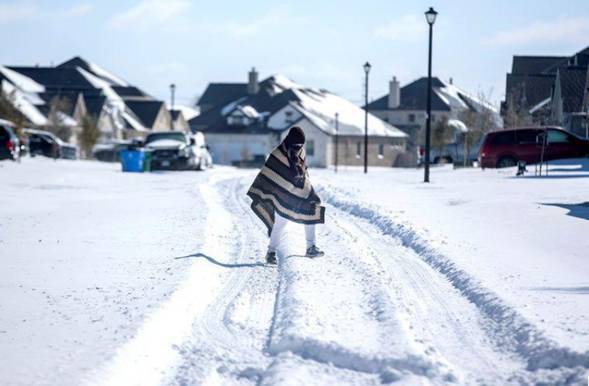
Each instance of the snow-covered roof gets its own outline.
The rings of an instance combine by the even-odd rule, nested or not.
[[[148,131],[143,125],[134,115],[134,114],[127,110],[122,111],[122,116],[125,121],[132,128],[137,131]]]
[[[6,80],[2,80],[1,89],[6,94],[12,99],[13,106],[19,111],[31,122],[36,125],[44,125],[48,123],[47,119],[39,110],[31,100],[31,96],[35,94],[29,94],[22,91],[14,85]]]
[[[365,112],[362,108],[347,100],[329,92],[324,90],[306,89],[293,89],[300,102],[293,102],[298,111],[306,117],[316,126],[321,130],[331,135],[335,135],[335,114],[338,113],[339,129],[338,133],[341,135],[364,135],[364,128]],[[369,113],[368,116],[368,135],[372,136],[395,137],[408,137],[405,133],[375,116]]]
[[[200,114],[199,110],[189,106],[183,105],[174,105],[174,110],[178,110],[181,111],[184,117],[187,121],[199,115]]]
[[[445,86],[437,88],[434,88],[434,92],[454,109],[465,109],[470,107],[465,101],[466,99],[472,107],[479,111],[483,109],[489,110],[495,113],[498,113],[498,109],[494,106],[481,99],[470,94],[452,84],[442,82]]]
[[[95,87],[102,90],[104,94],[110,102],[121,106],[125,106],[123,100],[112,88],[110,83],[100,78],[80,67],[76,69]]]
[[[530,109],[528,113],[532,114],[541,109],[550,103],[552,99],[550,97],[547,98],[541,101]]]
[[[12,84],[18,88],[23,92],[32,93],[40,93],[45,91],[45,87],[32,79],[15,71],[4,66],[0,65],[0,73],[8,79]]]
[[[76,56],[65,62],[59,65],[58,67],[62,67],[81,68],[106,81],[111,85],[116,86],[126,87],[130,85],[125,81],[94,63],[78,56]]]
[[[465,133],[469,131],[469,129],[466,125],[465,123],[460,120],[456,119],[449,119],[447,123],[449,127],[453,128],[463,133]]]
[[[246,117],[253,119],[257,119],[260,115],[256,109],[249,105],[240,106],[242,105],[238,106],[238,110],[242,112]]]

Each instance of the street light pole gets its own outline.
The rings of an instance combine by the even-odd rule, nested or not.
[[[427,97],[427,107],[426,127],[425,150],[424,182],[429,183],[430,152],[431,142],[431,98],[432,78],[431,74],[432,64],[432,43],[433,25],[437,16],[437,12],[431,7],[425,14],[429,27],[429,44],[428,67]]]
[[[173,82],[170,86],[171,96],[171,102],[170,113],[171,123],[170,130],[173,131],[174,129],[173,116],[174,106],[174,102],[176,85]]]
[[[364,153],[364,173],[367,174],[368,154],[368,77],[371,66],[369,62],[367,62],[363,65],[365,73],[365,118]]]
[[[339,113],[336,112],[335,115],[335,171],[337,174],[338,160],[338,147],[339,119]]]

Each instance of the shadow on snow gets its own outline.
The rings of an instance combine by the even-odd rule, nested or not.
[[[198,258],[203,258],[212,263],[219,266],[226,268],[246,268],[265,267],[265,264],[261,262],[251,263],[227,263],[221,262],[214,258],[210,256],[203,253],[198,252],[190,255],[176,257],[173,259]]]

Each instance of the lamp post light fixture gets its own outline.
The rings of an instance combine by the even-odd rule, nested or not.
[[[426,20],[429,25],[429,44],[428,67],[427,97],[427,102],[426,109],[427,107],[426,127],[425,150],[424,175],[424,182],[429,182],[430,153],[431,141],[431,97],[432,79],[431,75],[432,63],[432,38],[433,24],[434,24],[438,13],[431,7],[425,14]]]
[[[368,77],[371,67],[370,63],[366,62],[363,67],[365,72],[365,118],[364,153],[364,173],[367,173],[368,155]]]
[[[173,82],[171,85],[170,83],[171,101],[170,109],[171,125],[170,130],[173,131],[174,129],[173,117],[175,92],[176,86]]]

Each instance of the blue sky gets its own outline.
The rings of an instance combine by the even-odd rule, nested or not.
[[[453,78],[456,85],[473,93],[483,92],[495,103],[503,97],[505,77],[514,54],[569,55],[589,45],[589,2],[577,0],[556,3],[552,1],[397,1],[393,0],[335,1],[252,1],[127,0],[119,1],[0,1],[0,33],[2,40],[0,63],[6,65],[44,65],[57,64],[75,55],[81,55],[160,98],[169,100],[169,83],[177,83],[177,101],[187,104],[203,91],[209,81],[246,81],[248,69],[255,65],[262,78],[279,72],[302,84],[327,89],[360,104],[363,99],[363,63],[369,60],[373,66],[370,76],[370,99],[377,98],[387,92],[389,79],[396,75],[403,85],[427,73],[427,25],[422,13],[432,5],[440,13],[434,28],[434,74],[444,79]]]

